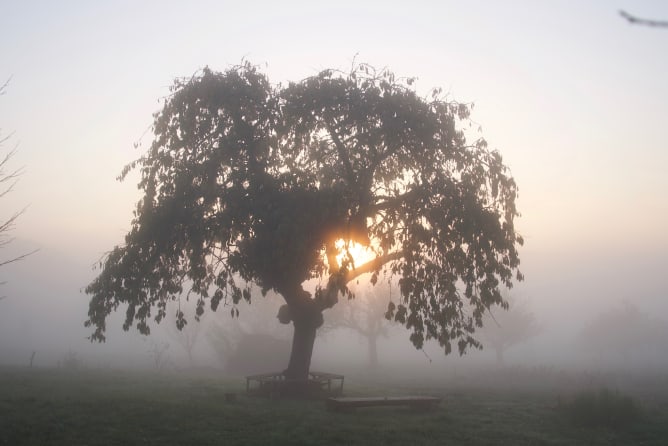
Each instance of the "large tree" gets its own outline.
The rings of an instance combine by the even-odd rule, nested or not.
[[[389,304],[388,316],[412,330],[411,341],[419,349],[427,339],[436,339],[448,354],[455,343],[462,354],[469,346],[480,346],[473,335],[489,306],[506,306],[499,289],[521,279],[517,247],[523,242],[514,227],[516,186],[498,152],[488,149],[483,138],[468,143],[463,130],[469,119],[470,107],[446,100],[437,89],[425,98],[416,93],[411,78],[397,80],[391,72],[360,64],[346,74],[330,69],[296,83],[274,86],[256,66],[246,63],[221,73],[207,69],[192,78],[177,81],[152,125],[155,138],[147,153],[124,170],[139,169],[143,193],[124,244],[113,249],[102,263],[100,275],[85,289],[91,298],[86,326],[95,327],[90,339],[104,341],[107,316],[122,304],[127,307],[124,330],[133,325],[148,335],[150,318],[159,323],[166,315],[167,302],[185,293],[196,298],[196,320],[206,309],[250,299],[253,283],[263,291],[275,290],[285,301],[278,320],[294,325],[292,349],[285,375],[291,381],[303,382],[307,379],[316,331],[323,321],[322,312],[336,304],[340,294],[349,295],[348,282],[368,272],[373,284],[381,273],[398,276],[400,299]],[[375,257],[357,265],[350,246],[366,245]],[[179,310],[175,316],[179,328],[188,322]]]

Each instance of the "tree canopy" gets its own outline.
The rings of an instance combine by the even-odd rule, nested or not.
[[[412,78],[396,78],[389,70],[358,64],[347,74],[332,69],[288,85],[272,84],[258,67],[245,63],[219,73],[207,68],[193,78],[177,80],[161,111],[154,116],[154,140],[146,153],[122,172],[138,169],[143,198],[138,202],[130,230],[123,245],[115,247],[102,262],[99,276],[85,289],[91,296],[87,326],[95,327],[90,339],[104,341],[107,316],[122,304],[127,306],[124,330],[135,325],[140,332],[148,335],[150,319],[160,322],[166,315],[167,302],[186,293],[196,299],[198,318],[206,309],[251,299],[251,285],[280,293],[286,302],[281,322],[295,322],[317,314],[316,328],[322,323],[321,311],[336,304],[338,293],[349,293],[346,283],[368,272],[374,284],[382,275],[398,277],[400,297],[389,305],[387,316],[412,329],[411,342],[420,349],[426,339],[435,339],[450,353],[453,341],[461,352],[480,343],[472,336],[489,306],[506,306],[499,289],[521,279],[517,247],[523,243],[515,228],[517,187],[498,151],[490,150],[482,138],[468,143],[464,132],[471,106],[450,101],[437,89],[424,97],[416,93]],[[349,248],[353,242],[370,247],[375,258],[358,265]],[[179,328],[187,322],[180,309],[175,316]]]

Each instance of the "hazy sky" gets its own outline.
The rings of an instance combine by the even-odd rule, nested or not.
[[[399,76],[417,76],[421,92],[440,85],[455,100],[475,103],[473,118],[492,148],[500,149],[520,188],[518,229],[527,238],[522,254],[526,283],[518,291],[558,312],[577,301],[594,308],[601,299],[646,299],[659,308],[667,295],[663,282],[668,264],[668,176],[665,172],[668,164],[668,30],[630,25],[617,14],[620,8],[640,17],[668,20],[668,3],[661,1],[412,1],[261,2],[257,1],[26,1],[4,3],[0,16],[0,81],[12,77],[5,96],[0,97],[0,128],[20,145],[13,164],[27,169],[15,191],[2,200],[2,217],[29,204],[15,231],[16,239],[41,248],[42,260],[28,259],[22,268],[32,268],[32,280],[48,288],[54,271],[39,268],[51,254],[65,252],[80,269],[58,279],[81,308],[80,320],[84,319],[87,299],[78,290],[95,274],[86,267],[123,239],[138,195],[135,174],[122,183],[115,181],[123,166],[142,154],[132,143],[150,144],[152,118],[174,77],[191,75],[205,66],[221,71],[245,58],[264,65],[273,82],[298,80],[327,67],[349,69],[353,59],[391,68]]]

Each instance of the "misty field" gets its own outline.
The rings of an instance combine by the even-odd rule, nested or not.
[[[621,405],[603,416],[619,418],[598,423],[579,422],[591,406],[574,404],[587,392],[571,393],[551,386],[551,375],[542,380],[540,371],[531,373],[528,385],[499,388],[480,382],[458,386],[449,382],[440,386],[435,380],[351,379],[346,381],[345,394],[349,396],[426,394],[443,397],[441,405],[434,411],[417,412],[401,407],[359,409],[352,413],[334,413],[326,411],[323,401],[272,400],[246,396],[243,378],[219,378],[211,372],[193,375],[119,371],[7,368],[0,369],[0,445],[119,445],[132,444],[179,445],[283,445],[332,445],[336,444],[383,445],[459,444],[466,445],[510,444],[515,445],[552,445],[665,444],[668,439],[668,398],[663,392],[645,388],[631,399],[606,400],[605,405]],[[226,393],[237,393],[236,402],[225,401]]]

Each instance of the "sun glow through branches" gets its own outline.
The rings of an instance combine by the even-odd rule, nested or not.
[[[367,247],[352,241],[345,241],[344,239],[340,239],[335,242],[335,246],[339,254],[335,257],[340,268],[348,255],[353,263],[352,267],[358,267],[372,260],[378,256],[371,247]]]

